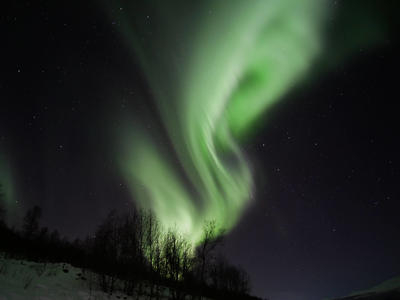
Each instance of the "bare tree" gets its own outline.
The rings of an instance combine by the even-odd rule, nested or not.
[[[248,275],[242,268],[234,266],[229,263],[224,256],[220,255],[211,266],[210,271],[210,278],[212,287],[217,291],[221,291],[225,293],[239,295],[247,295],[250,291],[250,280]]]
[[[139,211],[134,210],[124,215],[122,223],[120,225],[120,241],[121,253],[119,262],[123,271],[124,283],[124,291],[129,294],[133,294],[134,291],[140,280],[143,276],[144,268],[143,264],[142,239],[143,226],[142,218]]]
[[[116,275],[115,269],[117,266],[118,260],[120,253],[120,248],[118,226],[118,218],[116,212],[112,210],[105,220],[99,227],[96,232],[94,242],[94,254],[98,263],[100,264],[95,267],[101,272],[98,279],[100,285],[104,292],[111,293],[113,292],[116,279],[115,273]]]
[[[203,230],[202,240],[201,244],[197,247],[196,251],[196,255],[198,262],[199,274],[199,278],[201,285],[206,286],[206,276],[209,271],[208,269],[211,264],[211,262],[214,258],[214,253],[217,248],[222,244],[224,236],[225,231],[222,229],[218,230],[216,224],[216,220],[210,221],[205,223]]]
[[[159,278],[156,272],[160,270],[160,239],[161,235],[160,228],[160,224],[151,211],[146,211],[144,217],[145,217],[144,222],[145,242],[146,246],[145,247],[146,251],[145,252],[146,258],[148,262],[148,272],[150,288],[150,297],[156,296],[157,298],[159,295],[159,290],[155,291],[155,287]]]
[[[23,236],[28,239],[32,239],[38,232],[39,228],[39,221],[41,217],[42,212],[40,207],[38,206],[34,206],[33,208],[28,210],[23,220]]]
[[[172,286],[171,296],[173,300],[180,300],[185,298],[186,292],[183,285],[185,277],[188,274],[192,267],[192,254],[191,256],[192,249],[191,245],[184,237],[180,235],[174,230],[170,229],[164,236],[162,243],[163,248],[162,251],[162,255],[164,263],[163,267],[164,267],[165,276]]]
[[[3,191],[3,187],[1,183],[0,184],[0,223],[3,222],[3,221],[5,217],[5,212],[6,212],[4,207],[3,206],[3,202],[5,197]]]

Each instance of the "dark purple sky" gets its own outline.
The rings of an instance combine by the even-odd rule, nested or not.
[[[387,20],[388,38],[379,47],[357,49],[352,55],[320,72],[315,80],[293,91],[269,113],[270,121],[243,147],[253,160],[256,173],[256,201],[248,210],[240,223],[226,239],[225,251],[234,263],[241,264],[251,275],[254,294],[274,300],[310,300],[347,294],[355,290],[364,289],[400,274],[400,223],[399,212],[400,146],[397,129],[398,71],[397,67],[398,53],[395,48],[393,21]],[[110,143],[110,127],[118,127],[118,121],[109,116],[108,112],[131,109],[148,114],[152,122],[157,122],[151,103],[151,97],[141,71],[132,61],[131,54],[104,10],[90,1],[61,3],[54,1],[17,1],[2,10],[2,31],[0,81],[0,150],[5,153],[12,167],[18,200],[15,210],[21,215],[26,208],[38,203],[43,209],[43,224],[58,230],[69,237],[82,237],[92,231],[111,208],[123,210],[131,199],[116,168]],[[339,36],[343,26],[333,19],[332,26]],[[139,103],[136,96],[147,99],[148,103]],[[382,14],[390,10],[382,5]]]

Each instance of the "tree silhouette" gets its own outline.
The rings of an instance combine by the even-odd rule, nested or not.
[[[28,239],[33,239],[38,232],[39,228],[39,222],[42,212],[40,207],[38,206],[34,206],[33,208],[28,210],[23,220],[23,236]]]
[[[213,258],[213,254],[217,247],[222,244],[224,235],[224,230],[217,230],[216,221],[214,220],[206,223],[205,224],[203,229],[202,242],[196,249],[196,256],[197,256],[199,271],[198,269],[200,282],[204,287],[206,284],[206,276],[208,275],[210,266],[211,266],[211,262]]]
[[[147,297],[158,300],[163,298],[164,287],[168,287],[171,300],[184,300],[189,296],[193,299],[201,299],[205,297],[212,299],[258,299],[248,296],[250,283],[248,276],[242,269],[232,265],[225,259],[216,257],[218,246],[222,243],[224,231],[218,230],[215,220],[207,223],[203,227],[202,243],[195,248],[186,237],[172,228],[163,228],[153,214],[148,211],[134,209],[120,216],[116,211],[111,211],[99,226],[95,232],[82,241],[77,239],[73,242],[61,237],[57,230],[51,232],[45,227],[40,229],[39,222],[42,213],[40,207],[36,206],[27,211],[23,221],[22,231],[18,231],[8,228],[4,222],[0,229],[0,249],[12,257],[24,257],[32,260],[70,263],[75,266],[82,268],[82,278],[88,281],[89,285],[95,284],[105,292],[112,294],[117,288],[130,295],[138,297]],[[86,273],[85,269],[93,272]]]
[[[4,222],[3,221],[5,217],[5,213],[6,213],[5,209],[3,205],[3,202],[5,198],[5,196],[3,192],[3,187],[1,183],[0,184],[0,222]]]
[[[0,228],[4,227],[5,225],[4,221],[5,217],[5,208],[3,206],[4,197],[2,185],[0,182]]]
[[[4,223],[6,221],[4,221],[6,216],[5,201],[5,195],[3,191],[3,186],[0,181],[0,224]]]

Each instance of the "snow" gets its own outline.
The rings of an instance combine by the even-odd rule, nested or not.
[[[362,294],[377,293],[381,293],[394,290],[400,290],[400,276],[399,276],[383,282],[384,283],[382,283],[367,290],[362,291],[358,291],[351,294],[351,296],[359,295]]]
[[[23,300],[27,299],[32,300],[105,300],[147,300],[150,298],[148,295],[132,297],[117,291],[110,295],[102,291],[96,286],[95,281],[96,274],[87,270],[84,272],[80,269],[64,263],[44,263],[12,259],[7,259],[0,252],[0,300]],[[157,299],[164,300],[170,299],[170,292],[168,288],[160,286],[159,289],[162,295]],[[144,285],[143,290],[149,293],[150,289]],[[202,298],[206,300],[211,299]]]
[[[84,275],[81,269],[73,267],[71,265],[60,263],[40,263],[22,260],[6,259],[0,256],[0,300],[14,300],[31,299],[50,300],[54,299],[65,300],[77,300],[81,299],[90,300],[88,299],[98,300],[123,299],[132,300],[133,298],[118,292],[111,295],[106,294],[98,289],[90,288],[90,281],[85,278],[94,274],[86,271]]]
[[[80,269],[64,263],[42,263],[23,260],[7,259],[0,254],[0,300],[23,300],[27,299],[38,300],[98,300],[138,300],[150,299],[144,296],[138,298],[129,296],[117,291],[111,295],[104,293],[93,283],[95,274],[89,271],[84,272]],[[384,293],[390,291],[400,291],[400,276],[386,281],[374,287],[367,290],[354,292],[344,299],[362,298],[367,295]],[[168,299],[168,288],[164,288],[164,296],[159,299]]]
[[[400,299],[400,276],[388,280],[371,288],[365,290],[359,291],[354,292],[347,296],[339,298],[336,298],[336,300],[351,300],[360,299],[358,300],[366,299],[364,300],[373,299]]]

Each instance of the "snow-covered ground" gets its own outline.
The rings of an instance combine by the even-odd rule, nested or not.
[[[400,276],[399,276],[386,281],[370,289],[363,291],[359,291],[351,294],[351,296],[368,293],[378,293],[385,292],[393,290],[399,290],[400,292]]]
[[[389,300],[400,299],[400,276],[386,281],[378,285],[366,290],[354,292],[348,296],[341,298],[336,300],[351,300],[355,299],[364,300]]]
[[[7,259],[0,252],[0,300],[89,300],[149,300],[153,299],[149,295],[141,296],[129,296],[121,292],[117,291],[110,295],[101,291],[95,283],[97,274],[89,271],[84,272],[80,269],[64,263],[41,263],[23,260]],[[170,292],[168,288],[160,286],[158,289],[161,295],[158,299],[162,300],[166,300],[170,299]],[[150,289],[142,285],[141,294],[149,294]],[[206,300],[212,299],[202,298]]]
[[[83,273],[81,269],[72,266],[68,264],[58,263],[40,263],[22,260],[6,259],[0,253],[0,300],[23,300],[28,299],[53,300],[99,300],[124,299],[129,300],[138,299],[126,295],[120,292],[115,292],[111,295],[104,293],[95,286],[94,273],[87,271]],[[168,289],[164,288],[164,298],[160,299],[168,299]],[[141,296],[139,300],[149,299],[149,297]]]
[[[95,299],[99,300],[108,299],[134,299],[120,293],[116,293],[110,296],[97,289],[91,289],[89,281],[85,276],[93,276],[89,273],[82,274],[81,270],[67,264],[57,263],[39,263],[21,260],[5,259],[0,256],[0,300],[42,299],[43,300],[58,299],[62,300]]]

